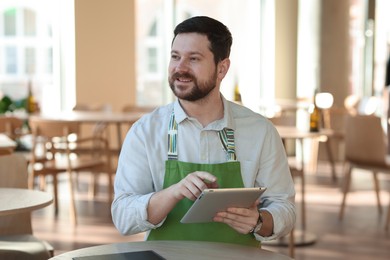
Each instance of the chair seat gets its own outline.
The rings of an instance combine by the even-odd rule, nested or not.
[[[351,115],[346,118],[346,131],[345,141],[346,145],[345,156],[348,167],[345,167],[345,176],[343,192],[343,196],[339,213],[339,220],[343,218],[347,195],[350,189],[352,176],[352,173],[355,168],[369,171],[372,173],[375,192],[376,193],[378,212],[382,215],[382,208],[380,198],[380,191],[378,173],[390,174],[390,165],[388,165],[386,160],[387,150],[387,138],[382,125],[382,119],[376,116],[358,115],[353,116]],[[385,225],[385,230],[389,230],[390,220],[390,208],[389,208]]]
[[[371,171],[382,172],[390,172],[390,165],[389,165],[385,163],[376,163],[358,162],[350,162],[351,166],[354,167]]]
[[[41,241],[32,235],[28,234],[24,234],[22,235],[14,235],[0,236],[0,259],[31,260],[46,260],[54,255],[54,251],[52,247],[48,244]]]

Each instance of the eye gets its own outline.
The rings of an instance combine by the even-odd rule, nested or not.
[[[195,61],[195,62],[200,60],[199,57],[191,57],[190,59],[191,61]]]
[[[180,59],[179,55],[175,54],[171,54],[171,59],[174,60],[179,60]]]

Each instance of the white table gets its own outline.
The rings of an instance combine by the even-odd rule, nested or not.
[[[237,259],[242,260],[249,259],[286,260],[291,258],[287,256],[258,248],[246,246],[242,246],[233,244],[208,242],[190,241],[144,241],[142,242],[137,242],[119,243],[90,247],[76,250],[59,255],[50,259],[60,260],[71,259],[74,257],[104,255],[126,252],[130,252],[152,250],[168,260],[205,260],[228,259]]]
[[[7,134],[0,133],[0,150],[11,151],[11,152],[17,147],[17,143],[6,135]]]
[[[95,124],[100,123],[115,124],[117,129],[118,148],[120,149],[122,142],[121,124],[131,124],[138,120],[146,112],[121,112],[99,111],[68,111],[70,112],[65,112],[53,114],[43,114],[33,115],[30,117],[35,117],[42,118],[47,120],[66,121]]]
[[[45,207],[52,203],[54,197],[50,194],[45,192],[34,190],[14,188],[0,188],[0,216],[22,213],[31,211]]]
[[[282,139],[293,139],[298,140],[301,144],[302,145],[304,139],[317,139],[321,137],[324,137],[329,138],[334,135],[334,134],[333,130],[329,129],[322,129],[318,132],[311,132],[307,130],[298,129],[297,127],[293,126],[275,126],[280,135]],[[327,143],[326,141],[326,146],[327,154],[329,159],[329,163],[331,164],[332,173],[332,177],[335,182],[336,176],[335,164],[329,141]]]
[[[330,130],[324,129],[317,132],[311,132],[307,130],[301,130],[296,127],[292,126],[275,126],[281,138],[285,140],[290,139],[298,140],[300,142],[301,150],[301,158],[300,175],[302,186],[301,188],[302,192],[301,221],[302,229],[295,229],[294,234],[294,244],[298,246],[306,245],[310,245],[316,242],[317,238],[315,234],[306,231],[306,214],[305,191],[305,169],[303,161],[304,159],[304,152],[303,139],[314,139],[319,138],[322,136],[330,136],[334,133]],[[283,238],[278,240],[267,242],[268,245],[278,245],[287,246],[290,238]],[[330,154],[329,159],[332,165],[332,169],[334,169],[334,162],[332,157]]]

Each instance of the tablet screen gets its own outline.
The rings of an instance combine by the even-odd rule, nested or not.
[[[266,188],[260,187],[254,188],[238,188],[216,189],[205,189],[201,194],[195,201],[191,207],[183,217],[180,222],[183,223],[199,223],[212,222],[214,217],[217,212],[226,211],[227,208],[232,207],[249,208],[260,196],[264,192]]]

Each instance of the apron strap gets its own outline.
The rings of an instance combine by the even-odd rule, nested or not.
[[[217,132],[218,133],[221,143],[225,150],[227,155],[227,161],[237,161],[235,150],[234,129],[225,128]],[[177,143],[178,125],[175,119],[173,110],[170,117],[170,121],[168,127],[168,160],[178,160]]]
[[[168,127],[168,160],[178,160],[177,145],[177,140],[178,126],[175,118],[173,110],[170,117],[170,121]]]
[[[234,131],[233,129],[225,128],[218,132],[221,142],[227,154],[227,161],[235,161],[237,160],[235,152],[235,148]]]

